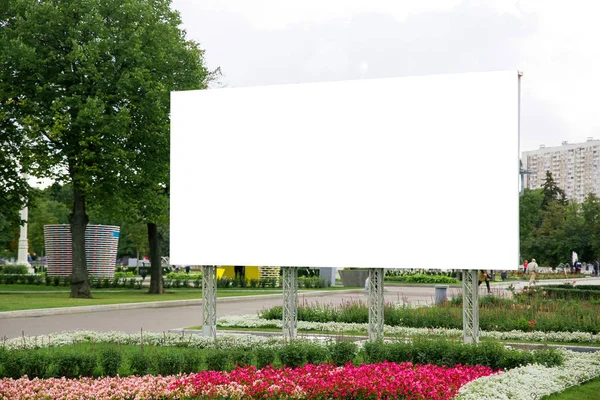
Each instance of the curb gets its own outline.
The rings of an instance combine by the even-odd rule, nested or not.
[[[112,304],[102,305],[55,308],[24,310],[0,312],[0,319],[31,317],[36,317],[73,314],[94,312],[113,311],[152,308],[163,308],[193,306],[198,306],[203,304],[203,299],[196,299],[194,300],[170,300],[153,302],[135,303]],[[260,299],[281,298],[283,294],[266,294],[264,295],[238,296],[230,297],[217,298],[217,303],[224,303]],[[347,293],[360,293],[364,291],[352,289],[347,291],[319,291],[303,293],[299,293],[298,296],[309,294],[312,296],[325,296],[334,293],[342,292]]]

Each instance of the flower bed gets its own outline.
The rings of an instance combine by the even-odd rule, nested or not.
[[[376,364],[364,365],[358,367],[348,364],[344,367],[337,367],[327,364],[316,366],[310,364],[297,369],[273,369],[268,367],[261,370],[252,367],[236,369],[230,373],[203,372],[178,381],[172,386],[178,390],[182,389],[188,391],[192,387],[192,393],[200,398],[216,399],[234,392],[235,396],[253,399],[275,398],[320,399],[364,399],[368,398],[387,399],[401,398],[450,399],[457,393],[460,387],[470,381],[494,373],[490,368],[458,366],[454,368],[439,367],[430,365],[414,365],[410,363],[398,364],[385,362]]]
[[[92,399],[96,400],[111,399],[189,399],[193,398],[212,399],[228,398],[233,399],[276,399],[280,398],[307,399],[325,398],[330,399],[362,399],[367,398],[390,399],[400,398],[413,399],[451,399],[463,385],[473,380],[494,373],[490,368],[458,366],[451,368],[406,363],[396,364],[388,362],[368,365],[338,367],[328,364],[316,366],[311,364],[295,369],[286,368],[278,369],[267,367],[260,370],[254,367],[238,368],[229,373],[207,371],[192,375],[159,377],[148,376],[123,378],[118,377],[95,379],[88,378],[76,379],[5,379],[0,381],[0,400],[38,399]]]
[[[600,343],[600,334],[595,334],[584,332],[558,332],[524,331],[514,330],[505,332],[480,330],[480,337],[501,340],[518,340],[548,342],[581,343]],[[297,329],[302,330],[334,333],[353,332],[367,334],[369,325],[365,323],[319,322],[298,321]],[[257,327],[282,329],[282,320],[268,320],[255,315],[245,315],[243,316],[230,316],[220,317],[217,321],[217,326],[243,328],[255,328]],[[384,333],[389,336],[419,336],[430,335],[460,338],[464,332],[459,329],[437,328],[416,328],[384,325]]]
[[[520,399],[538,399],[550,394],[560,392],[570,387],[579,385],[600,376],[600,352],[592,353],[584,353],[562,350],[564,358],[563,365],[550,368],[535,364],[517,368],[494,375],[477,379],[463,386],[456,397],[457,400],[497,400]]]
[[[77,331],[35,336],[25,336],[18,338],[6,339],[0,342],[0,346],[9,350],[16,349],[30,349],[77,344],[91,342],[137,345],[189,347],[212,349],[226,349],[239,346],[252,347],[257,345],[268,346],[281,343],[282,339],[243,334],[220,334],[217,342],[211,338],[193,334],[142,332],[138,334],[132,334],[114,331],[110,332],[101,332],[81,330]]]
[[[485,296],[480,299],[479,320],[479,329],[491,331],[510,331],[514,330],[529,331],[537,330],[547,332],[557,331],[566,332],[585,332],[600,334],[600,302],[596,300],[588,301],[584,300],[570,301],[558,299],[549,300],[537,295],[533,296],[524,295],[520,291],[515,293],[514,299],[496,296]],[[449,301],[434,307],[412,307],[405,304],[393,305],[389,303],[384,306],[384,321],[385,325],[421,328],[445,328],[462,329],[463,323],[462,297],[458,296]],[[338,305],[315,303],[298,306],[298,321],[323,322],[331,321],[349,323],[368,323],[368,305],[361,301],[349,301]],[[282,320],[282,306],[274,306],[260,313],[264,319]],[[526,288],[526,292],[545,293],[535,288]]]

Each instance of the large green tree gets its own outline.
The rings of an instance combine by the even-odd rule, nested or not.
[[[157,145],[168,145],[168,96],[170,90],[204,87],[209,71],[204,67],[201,50],[197,44],[186,40],[178,13],[172,10],[170,0],[9,0],[2,3],[0,11],[0,98],[3,116],[20,135],[24,163],[39,177],[47,177],[72,184],[73,200],[69,221],[72,233],[73,267],[71,278],[71,297],[91,297],[85,253],[85,232],[89,219],[86,209],[88,199],[93,198],[107,203],[123,184],[157,186],[157,181],[139,177],[149,175],[143,170],[154,162],[163,166],[161,151],[167,151],[169,146],[158,149]],[[145,159],[145,164],[137,165],[133,160]]]

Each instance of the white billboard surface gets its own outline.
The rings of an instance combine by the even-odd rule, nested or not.
[[[497,72],[430,76],[178,92],[171,94],[171,160],[170,257],[172,264],[195,265],[239,265],[398,268],[516,269],[518,264],[519,78],[517,70]]]

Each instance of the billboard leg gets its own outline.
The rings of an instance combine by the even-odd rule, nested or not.
[[[384,277],[384,272],[383,268],[379,268],[375,269],[369,269],[369,296],[368,305],[369,309],[368,320],[368,333],[370,341],[375,341],[383,339],[384,313],[384,287],[383,283]]]
[[[462,273],[463,316],[463,342],[467,344],[475,343],[479,343],[479,314],[478,281],[478,270],[464,270]]]
[[[297,293],[298,289],[297,274],[297,267],[282,267],[283,308],[282,320],[283,328],[283,333],[284,339],[294,339],[297,335]]]
[[[216,340],[216,296],[217,292],[216,277],[216,266],[202,266],[202,288],[203,310],[203,322],[202,335],[206,337],[211,337]]]

